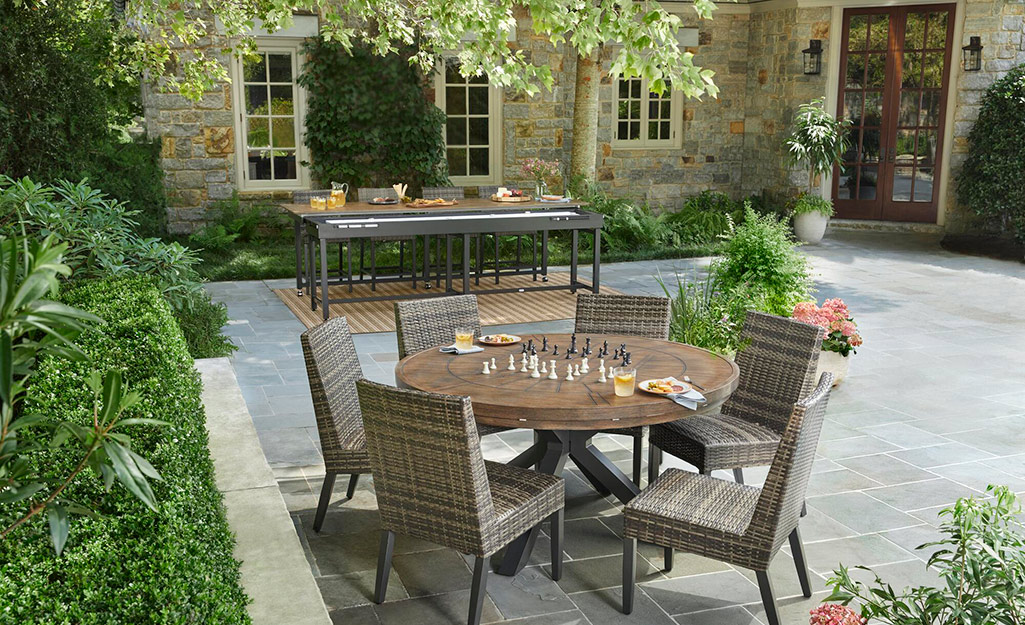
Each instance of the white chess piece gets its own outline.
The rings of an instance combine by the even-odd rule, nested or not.
[[[600,358],[599,367],[603,374],[604,374],[605,366],[605,360]]]
[[[491,370],[496,370],[497,368],[496,361],[494,357],[492,357],[490,361],[490,366]]]
[[[547,366],[546,362],[542,361],[541,363],[541,367],[540,371],[543,375],[547,373]]]
[[[525,354],[522,360],[522,365],[519,371],[524,373],[528,372],[528,361],[526,356]]]
[[[551,365],[550,370],[548,377],[548,379],[553,380],[558,380],[556,360],[550,360]]]
[[[483,367],[482,374],[486,375],[490,375],[491,371],[488,361],[484,361],[483,363]]]
[[[597,381],[600,383],[606,383],[607,381],[604,368],[603,367],[599,369],[600,372],[599,377]]]
[[[566,381],[572,381],[574,380],[573,373],[573,368],[571,364],[567,364],[567,373],[566,378],[565,376]]]
[[[515,363],[515,359],[514,355],[510,354],[509,357],[509,363],[507,369],[507,370],[511,371],[515,371],[516,369]]]
[[[574,376],[577,377],[581,377],[582,375],[579,364],[578,364],[574,366]]]
[[[530,377],[533,378],[540,378],[540,373],[539,368],[535,365],[531,370]]]
[[[580,372],[585,374],[589,372],[589,366],[588,361],[589,359],[585,357],[580,368]]]

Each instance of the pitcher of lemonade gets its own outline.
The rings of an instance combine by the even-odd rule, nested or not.
[[[331,208],[344,208],[346,201],[346,197],[349,187],[348,183],[342,183],[332,182],[331,184],[332,188],[329,203]]]

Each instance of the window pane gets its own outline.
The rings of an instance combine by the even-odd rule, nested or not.
[[[857,89],[863,87],[864,77],[864,71],[865,57],[862,55],[850,55],[847,60],[846,87],[850,89]]]
[[[865,106],[865,117],[863,122],[865,126],[880,126],[882,113],[883,101],[883,96],[882,92],[864,92]]]
[[[658,119],[659,115],[659,103],[654,100],[649,100],[648,115],[649,119]]]
[[[868,30],[868,16],[864,15],[855,15],[851,17],[849,24],[849,36],[848,49],[851,51],[858,51],[866,49]]]
[[[290,86],[270,86],[270,92],[272,101],[271,112],[274,115],[293,115],[294,110],[293,103],[293,88]]]
[[[265,118],[248,118],[247,141],[248,147],[269,147],[269,120]]]
[[[862,144],[862,151],[861,158],[862,162],[879,162],[880,134],[880,129],[875,129],[866,129],[863,131]]]
[[[935,163],[936,135],[936,130],[920,130],[916,147],[917,164],[922,165],[931,165]]]
[[[948,12],[935,12],[930,14],[928,26],[927,47],[937,49],[942,49],[946,47],[947,32],[948,26]]]
[[[445,83],[464,83],[465,79],[459,74],[459,64],[457,60],[453,59],[449,59],[446,61],[445,72]]]
[[[462,117],[447,118],[446,125],[446,145],[459,146],[466,145],[467,141],[466,118]]]
[[[634,122],[630,122],[629,139],[640,139],[640,124],[639,120]]]
[[[921,92],[915,90],[913,91],[902,91],[900,95],[900,106],[898,120],[898,125],[906,127],[917,125],[919,113],[919,100]]]
[[[274,175],[274,180],[295,180],[297,176],[296,156],[294,151],[275,151],[273,159]]]
[[[486,75],[480,75],[478,76],[473,76],[468,79],[469,84],[482,85],[488,85],[488,79]]]
[[[939,118],[939,111],[941,96],[941,92],[936,90],[928,90],[923,93],[922,104],[922,112],[920,124],[924,126],[937,126]]]
[[[266,64],[265,55],[261,54],[254,57],[245,57],[243,60],[243,69],[244,81],[249,82],[266,82]]]
[[[660,118],[665,119],[670,119],[672,115],[671,114],[671,100],[663,100],[660,105],[661,107],[661,111]]]
[[[449,115],[465,115],[467,110],[466,105],[466,89],[462,87],[446,87],[446,113]]]
[[[629,115],[629,100],[621,100],[618,102],[617,119],[628,119]]]
[[[278,148],[295,148],[295,142],[294,118],[276,118],[272,120],[273,136],[273,147]]]
[[[852,194],[853,188],[855,184],[855,169],[852,167],[847,167],[841,166],[839,171],[837,195],[837,199],[850,199]]]
[[[858,91],[849,91],[844,93],[844,102],[843,117],[852,121],[855,126],[861,125],[862,107],[862,92]]]
[[[641,79],[631,79],[630,84],[630,98],[641,98],[640,90],[641,91]]]
[[[662,121],[664,122],[660,122],[660,138],[665,139],[671,139],[670,132],[670,122],[666,121]]]
[[[924,71],[923,86],[928,87],[942,87],[942,77],[944,65],[944,53],[940,52],[929,52],[924,55]]]
[[[490,170],[489,165],[489,148],[469,148],[469,175],[488,175]]]
[[[915,49],[916,50],[920,49],[924,46],[925,36],[925,26],[927,17],[927,13],[909,13],[906,21],[904,45],[905,50]]]
[[[485,117],[481,118],[469,118],[469,145],[489,145],[489,119]]]
[[[629,138],[628,129],[628,122],[622,121],[618,122],[617,133],[617,138],[625,140]]]
[[[641,102],[638,100],[630,100],[630,119],[635,119],[639,120],[641,116]]]
[[[902,69],[902,86],[910,88],[921,87],[921,57],[920,53],[906,53],[903,58]]]
[[[455,176],[463,176],[467,175],[467,157],[465,148],[448,148],[446,152],[450,175]]]
[[[895,158],[898,164],[913,162],[915,149],[915,131],[912,129],[908,130],[898,130],[895,145]]]
[[[269,180],[272,178],[271,173],[270,151],[264,151],[250,150],[248,156],[248,176],[250,180]]]
[[[866,77],[866,87],[882,88],[884,86],[885,76],[886,54],[870,54],[869,56]]]
[[[914,201],[924,202],[928,202],[932,200],[933,188],[933,168],[930,167],[926,168],[921,168],[916,171],[914,190]]]
[[[269,66],[269,78],[270,82],[292,82],[292,62],[291,55],[285,54],[268,54]]]
[[[658,132],[658,122],[648,122],[648,129],[647,138],[650,140],[655,140],[659,139]]]
[[[246,105],[246,110],[248,114],[268,114],[267,103],[267,89],[266,85],[250,85],[245,87]]]
[[[469,95],[469,114],[480,114],[484,115],[488,114],[488,95],[489,91],[487,86],[483,87],[472,87],[468,89]]]
[[[858,199],[865,200],[875,199],[876,195],[877,179],[877,167],[863,167],[859,169],[860,176],[858,194]]]
[[[618,80],[618,97],[624,99],[629,97],[629,82],[625,80]]]
[[[889,33],[889,15],[872,15],[869,47],[874,50],[886,50],[888,47]]]

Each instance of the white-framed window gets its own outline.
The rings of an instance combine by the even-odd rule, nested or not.
[[[300,49],[302,38],[286,41],[275,39],[269,42],[257,41],[257,55],[236,58],[233,72],[238,183],[241,190],[274,190],[300,189],[309,187],[309,175],[302,162],[307,159],[303,138],[305,111],[305,92],[296,82],[302,69],[303,55]]]
[[[502,180],[502,103],[501,90],[490,85],[486,76],[465,78],[459,74],[458,60],[448,58],[435,77],[435,103],[447,115],[443,132],[450,178],[453,184],[469,186],[487,184],[500,184]]]
[[[666,90],[661,96],[648,90],[646,80],[635,77],[617,79],[614,113],[613,146],[623,148],[676,148],[682,146],[682,94]]]

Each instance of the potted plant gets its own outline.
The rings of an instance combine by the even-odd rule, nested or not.
[[[798,199],[808,196],[829,204],[829,212],[814,208],[794,215],[795,229],[798,238],[807,243],[819,243],[832,212],[832,201],[813,194],[817,176],[830,172],[834,166],[841,162],[841,157],[848,146],[846,135],[851,123],[847,120],[839,120],[824,110],[822,100],[818,99],[800,106],[793,122],[791,133],[784,141],[787,165],[793,168],[808,167],[808,191]]]
[[[522,176],[532,179],[535,185],[535,199],[541,199],[541,196],[547,193],[549,182],[561,175],[560,165],[558,161],[546,161],[542,159],[534,158],[528,158],[523,161],[521,165]]]
[[[794,307],[793,318],[823,328],[822,352],[819,358],[816,379],[824,372],[831,372],[834,377],[834,386],[840,383],[846,375],[849,369],[850,353],[856,353],[856,347],[862,345],[863,340],[845,303],[839,297],[825,301],[820,308],[815,302],[800,302]]]
[[[817,243],[823,238],[829,218],[835,213],[832,202],[822,197],[808,194],[801,194],[790,204],[790,211],[794,218],[794,229],[796,237],[800,240],[809,243]]]

